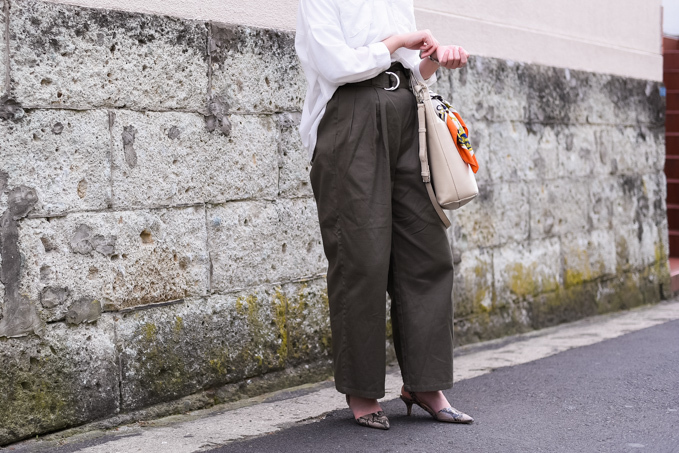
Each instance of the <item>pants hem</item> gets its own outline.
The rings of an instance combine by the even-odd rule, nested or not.
[[[385,392],[383,389],[381,392],[377,391],[365,391],[336,385],[336,390],[343,394],[364,398],[375,399],[379,399],[385,397]]]
[[[421,392],[440,391],[447,390],[453,387],[453,381],[449,381],[444,383],[438,384],[433,384],[418,386],[404,385],[405,390],[408,392]]]

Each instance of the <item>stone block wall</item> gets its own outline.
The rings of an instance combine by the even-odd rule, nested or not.
[[[25,0],[0,0],[3,36],[0,47],[0,367],[0,446],[30,436],[108,418],[131,420],[152,406],[154,415],[195,408],[327,376],[330,341],[324,259],[306,161],[297,131],[306,86],[295,54],[293,33]],[[465,70],[442,73],[437,89],[449,97],[467,120],[482,168],[479,173],[480,199],[451,214],[454,225],[450,232],[456,266],[455,298],[457,343],[470,342],[659,300],[668,292],[662,101],[657,83],[475,57]]]
[[[451,239],[456,264],[455,301],[457,342],[466,343],[662,300],[669,295],[668,252],[666,205],[664,114],[665,99],[661,96],[660,83],[497,60],[476,58],[464,69],[447,73],[437,86],[465,116],[481,167],[478,173],[480,199],[452,213]]]

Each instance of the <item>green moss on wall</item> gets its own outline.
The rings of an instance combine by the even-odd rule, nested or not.
[[[3,365],[0,377],[0,445],[13,439],[22,438],[36,433],[63,428],[72,424],[77,412],[77,398],[79,381],[66,371],[58,356],[43,352],[38,355],[22,355],[12,358],[3,357]],[[7,342],[0,340],[0,348]]]

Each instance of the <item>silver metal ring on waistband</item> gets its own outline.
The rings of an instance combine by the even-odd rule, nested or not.
[[[387,74],[395,77],[396,81],[396,86],[387,88],[384,88],[384,90],[388,91],[392,91],[397,89],[400,85],[400,79],[398,75],[392,72],[387,72],[389,71],[385,72]]]

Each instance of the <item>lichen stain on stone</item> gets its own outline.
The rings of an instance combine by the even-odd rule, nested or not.
[[[91,242],[92,236],[92,229],[88,226],[83,224],[77,227],[75,233],[71,239],[69,244],[73,252],[85,255],[90,253],[93,249]]]
[[[19,103],[5,95],[5,96],[0,97],[0,120],[5,120],[18,121],[22,119],[25,115],[24,111]]]
[[[202,23],[164,16],[159,16],[107,9],[104,10],[65,5],[53,6],[49,8],[49,14],[41,4],[21,6],[32,11],[24,11],[24,15],[30,16],[33,28],[28,35],[29,45],[37,54],[43,54],[49,51],[59,52],[61,46],[57,38],[74,35],[82,40],[94,41],[99,45],[108,45],[108,40],[115,40],[117,36],[127,36],[142,46],[160,39],[172,46],[179,46],[192,49],[198,54],[203,55],[206,32]],[[115,51],[115,42],[109,50],[112,55]],[[98,30],[96,35],[92,34],[94,30]]]
[[[511,292],[522,298],[536,293],[538,286],[536,281],[533,276],[533,272],[537,266],[533,265],[527,268],[527,267],[520,263],[514,263],[509,268],[509,285]]]
[[[288,298],[282,293],[280,288],[276,288],[273,300],[275,319],[275,323],[278,330],[278,334],[280,341],[280,345],[277,351],[279,365],[283,366],[285,364],[288,354],[288,327],[287,322],[288,308],[290,310]]]
[[[211,59],[212,63],[222,66],[229,53],[252,53],[259,56],[264,56],[275,58],[289,54],[294,47],[294,33],[279,30],[252,28],[215,23],[212,23],[210,50]]]
[[[50,286],[44,288],[41,292],[40,299],[41,304],[44,308],[49,309],[57,307],[64,304],[68,298],[70,294],[70,290],[68,288],[56,287],[48,287]]]
[[[327,297],[327,287],[320,290],[309,288],[308,283],[303,283],[293,292],[289,292],[289,295],[281,294],[286,302],[285,336],[286,344],[287,362],[295,364],[310,360],[315,360],[330,355],[331,337],[329,322],[329,309]],[[277,323],[280,329],[282,325],[280,319]]]
[[[557,280],[552,277],[547,277],[541,278],[536,274],[537,266],[536,262],[527,267],[521,263],[513,263],[509,268],[509,287],[512,293],[521,298],[525,298],[534,295],[555,290],[560,286]]]
[[[66,315],[66,322],[71,325],[77,325],[83,323],[91,323],[96,321],[100,318],[102,311],[102,306],[100,301],[90,297],[83,297],[72,303]]]
[[[190,369],[191,361],[198,357],[186,357],[187,354],[195,355],[195,349],[190,347],[186,349],[187,341],[191,341],[190,332],[184,330],[180,333],[175,332],[176,318],[174,323],[165,322],[158,324],[149,321],[139,324],[129,342],[134,348],[133,356],[127,358],[128,362],[123,366],[134,375],[134,381],[139,385],[143,385],[143,389],[133,389],[134,393],[143,394],[143,401],[126,401],[124,406],[133,407],[139,407],[154,403],[172,400],[198,390],[195,382],[197,378]]]
[[[568,257],[564,259],[565,270],[564,277],[564,286],[567,288],[575,287],[581,285],[586,282],[593,280],[594,276],[594,273],[591,267],[589,254],[587,250],[579,250],[571,252],[571,254],[577,256],[577,263],[569,263]],[[598,271],[602,273],[604,266],[602,262]],[[581,267],[577,267],[578,263],[583,263]]]
[[[230,363],[230,352],[228,347],[224,346],[224,347],[218,349],[210,352],[208,363],[211,369],[219,378],[223,378],[227,376],[231,372]]]
[[[534,133],[540,132],[535,127],[542,123],[570,123],[573,116],[573,112],[579,101],[582,88],[579,84],[574,84],[568,80],[560,69],[556,68],[527,65],[516,66],[519,83],[527,89],[527,98],[528,110],[526,119],[529,132]],[[501,72],[507,70],[506,65],[499,61],[497,71]],[[572,75],[580,74],[573,70]]]
[[[20,354],[15,354],[9,348],[11,344],[4,344],[5,356],[0,355],[0,360],[3,365],[3,370],[0,374],[0,397],[2,401],[0,405],[0,446],[32,435],[64,428],[70,426],[79,419],[74,402],[77,398],[74,391],[78,380],[71,377],[64,367],[59,365],[59,358],[49,352],[54,349],[42,345],[32,351],[27,350]]]
[[[184,325],[183,318],[179,316],[176,316],[175,319],[174,327],[174,331],[177,333],[179,333],[184,329]]]
[[[208,105],[208,110],[210,114],[205,118],[206,126],[206,131],[211,132],[218,130],[227,137],[231,135],[232,129],[232,124],[228,116],[229,107],[228,103],[221,97],[217,95],[213,96]]]
[[[87,180],[83,178],[79,182],[77,188],[77,193],[80,199],[85,198],[85,197],[87,193],[88,183],[87,185]]]
[[[616,112],[638,112],[637,116],[643,112],[641,116],[645,116],[655,125],[662,125],[664,121],[665,101],[660,92],[661,83],[657,83],[644,80],[615,76],[610,76],[609,80],[603,85],[603,89],[607,96],[616,105]]]
[[[275,296],[268,307],[263,306],[265,302],[260,302],[256,294],[251,294],[246,296],[240,296],[236,302],[236,311],[247,327],[247,333],[235,359],[235,363],[250,363],[255,360],[258,368],[262,371],[278,368],[286,359],[278,354],[282,351],[286,351],[287,346],[283,347],[284,343],[279,330],[277,345],[276,350],[267,335],[269,331],[265,325],[265,317],[262,312],[265,308],[272,309],[274,313],[273,323],[277,326],[286,320],[276,308]]]
[[[493,297],[493,292],[492,285],[488,283],[486,277],[490,271],[487,263],[479,263],[474,267],[473,271],[475,279],[473,284],[474,296],[474,307],[476,311],[485,312],[489,312],[495,308],[495,297]],[[490,304],[484,304],[484,301],[488,299],[488,294],[491,293]]]
[[[71,250],[75,253],[86,255],[90,254],[94,251],[106,256],[110,256],[114,254],[115,250],[115,245],[117,241],[117,237],[113,235],[106,236],[93,234],[93,230],[87,225],[81,223],[77,228],[69,243]]]
[[[34,302],[20,294],[22,260],[19,248],[19,237],[18,224],[21,219],[28,215],[38,201],[36,190],[25,186],[19,186],[9,191],[8,207],[0,218],[0,280],[5,287],[3,318],[0,321],[0,337],[19,337],[33,333],[41,335],[44,328],[44,323],[38,315]]]
[[[9,177],[8,173],[2,170],[0,170],[0,194],[3,194],[7,188]]]
[[[169,130],[167,135],[169,136],[167,137],[173,140],[180,138],[181,132],[179,128],[175,126],[172,126]]]
[[[137,154],[134,148],[135,137],[137,130],[132,126],[124,126],[123,128],[122,139],[124,151],[124,155],[125,161],[130,168],[136,167],[137,163]]]

